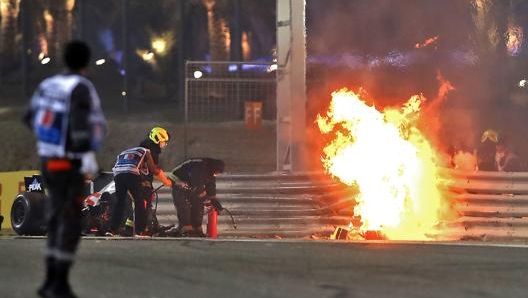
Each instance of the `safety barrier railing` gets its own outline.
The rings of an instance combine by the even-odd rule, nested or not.
[[[444,173],[452,177],[449,184],[450,194],[459,215],[458,219],[450,224],[453,228],[453,233],[461,234],[461,239],[490,240],[511,240],[528,238],[528,173],[474,172],[469,172],[454,170],[446,170]]]
[[[220,175],[217,179],[217,195],[223,206],[229,210],[235,220],[236,228],[226,211],[221,212],[218,218],[218,237],[326,237],[332,233],[336,226],[346,224],[350,221],[352,208],[343,208],[344,205],[353,206],[354,191],[340,183],[321,173],[304,173],[288,175],[266,174],[250,175],[234,174]],[[159,199],[157,213],[160,224],[165,225],[177,223],[176,214],[168,188],[162,188],[158,193]],[[208,220],[204,216],[204,223]]]
[[[218,218],[218,237],[282,237],[286,238],[301,237],[328,237],[339,226],[347,226],[354,218],[353,210],[358,189],[344,185],[324,173],[277,174],[227,174],[217,176],[217,195],[223,206],[229,210],[235,221],[236,229],[227,212],[222,212]],[[451,169],[443,169],[439,177],[443,188],[444,198],[458,215],[438,224],[440,231],[437,239],[472,240],[528,240],[528,173],[468,172]],[[158,192],[157,215],[161,225],[177,224],[176,213],[169,188],[163,187]],[[94,188],[98,189],[110,181],[112,175],[107,175],[95,183]],[[204,225],[208,222],[205,215]]]
[[[304,173],[292,175],[264,174],[260,175],[222,175],[218,177],[218,196],[224,206],[231,211],[237,225],[237,230],[233,227],[230,217],[226,214],[218,216],[218,232],[220,237],[327,237],[339,226],[345,226],[352,221],[357,189],[346,186],[322,173]],[[449,169],[443,169],[442,174],[446,188],[446,200],[450,201],[459,217],[439,224],[442,229],[439,239],[481,240],[511,240],[528,238],[528,173],[468,172]],[[158,216],[162,224],[176,223],[175,211],[168,189],[160,191],[159,198]]]

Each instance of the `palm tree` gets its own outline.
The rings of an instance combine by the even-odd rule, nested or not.
[[[209,37],[209,46],[211,58],[212,61],[224,61],[228,60],[229,51],[228,53],[229,28],[228,24],[224,16],[226,8],[229,4],[230,0],[202,0],[207,10],[208,29]]]
[[[270,55],[275,45],[275,0],[202,0],[208,11],[208,21],[209,43],[211,60],[216,61],[220,60],[224,61],[229,59],[237,61],[254,59],[255,58]]]
[[[1,30],[0,41],[0,56],[6,58],[4,61],[13,61],[17,54],[17,44],[16,40],[17,32],[17,17],[19,8],[18,5],[17,0],[2,0],[2,4],[5,10],[0,11],[0,15],[1,20],[0,25]],[[3,62],[1,66],[5,66],[5,62]]]
[[[50,56],[55,56],[55,54],[60,52],[61,47],[67,40],[71,39],[73,26],[72,11],[73,6],[70,1],[58,0],[48,0],[48,4],[47,8],[51,21],[47,29],[48,49]]]
[[[272,52],[275,47],[276,39],[276,27],[275,23],[276,5],[275,0],[244,0],[241,8],[242,10],[241,16],[242,30],[247,38],[248,39],[246,47],[248,52],[245,53],[246,59],[253,59],[266,56],[272,56]]]

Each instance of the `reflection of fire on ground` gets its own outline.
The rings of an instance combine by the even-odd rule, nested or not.
[[[325,116],[318,115],[317,123],[321,132],[332,141],[324,148],[322,159],[325,169],[331,174],[347,185],[357,185],[359,191],[354,209],[354,218],[346,230],[348,239],[365,239],[380,238],[392,240],[434,240],[438,232],[438,228],[443,216],[447,216],[449,205],[442,197],[439,187],[438,160],[439,156],[430,143],[418,128],[417,123],[420,117],[421,106],[425,98],[421,96],[412,96],[400,109],[388,108],[380,112],[373,106],[367,105],[358,94],[346,89],[333,92],[330,107]]]

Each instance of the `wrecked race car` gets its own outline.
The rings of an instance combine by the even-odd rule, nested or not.
[[[10,213],[12,229],[19,235],[40,236],[45,235],[47,231],[46,227],[45,210],[48,198],[46,193],[46,189],[41,176],[36,174],[30,177],[24,177],[25,191],[17,194],[13,202]],[[113,196],[115,189],[111,174],[103,173],[93,180],[86,181],[84,207],[82,211],[83,221],[83,234],[93,233],[99,235],[104,232],[108,224],[113,200]]]
[[[25,177],[25,191],[18,194],[13,202],[10,215],[12,228],[18,235],[35,236],[45,236],[47,231],[46,227],[45,210],[48,199],[45,186],[40,175],[34,175],[30,177]],[[115,186],[112,173],[103,173],[92,181],[86,181],[85,195],[82,212],[83,220],[83,227],[82,232],[84,236],[104,236],[109,229],[112,210],[116,200],[115,193]],[[163,184],[151,192],[151,208],[147,208],[147,231],[149,235],[161,237],[180,237],[180,231],[173,225],[163,226],[159,224],[156,213],[158,202],[158,191]],[[133,200],[129,197],[126,203],[120,230],[120,236],[133,236],[133,231],[130,226],[133,215]],[[205,203],[207,210],[207,216],[215,215],[219,211],[212,206],[208,199]],[[228,213],[236,230],[236,224],[232,215],[226,208],[221,208]],[[217,212],[209,212],[215,210]]]

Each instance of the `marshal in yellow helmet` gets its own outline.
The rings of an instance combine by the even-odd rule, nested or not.
[[[499,139],[499,135],[496,131],[492,129],[487,129],[489,130],[484,131],[481,137],[481,142],[483,143],[487,140],[489,140],[494,143],[498,143]]]
[[[149,139],[153,141],[156,144],[160,144],[160,142],[168,142],[170,138],[170,134],[164,128],[158,127],[153,127],[149,133]]]

